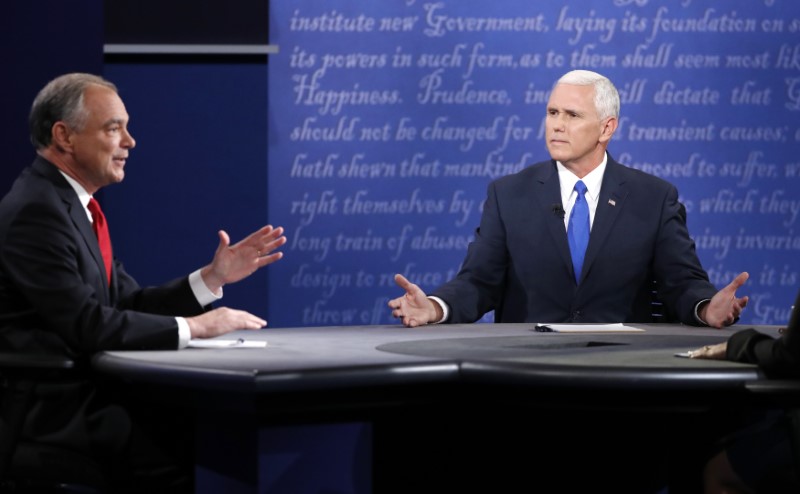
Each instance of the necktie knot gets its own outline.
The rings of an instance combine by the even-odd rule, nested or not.
[[[574,189],[578,194],[579,197],[583,197],[587,190],[587,188],[585,184],[580,180],[575,183]]]
[[[92,228],[97,237],[98,243],[102,257],[109,285],[111,281],[113,255],[111,245],[108,227],[106,219],[98,202],[92,197],[88,203],[87,208],[92,216]]]
[[[92,197],[90,199],[87,207],[92,216],[93,223],[93,227],[95,230],[98,223],[105,223],[105,218],[101,208],[99,204],[96,199]]]

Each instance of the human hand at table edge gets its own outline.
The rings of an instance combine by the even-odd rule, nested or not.
[[[207,312],[198,316],[190,317],[186,318],[191,334],[191,338],[209,338],[222,335],[236,330],[245,329],[261,329],[267,325],[267,321],[245,311],[227,308],[228,307],[220,307]]]
[[[748,272],[742,272],[724,288],[719,291],[706,303],[701,306],[698,312],[699,318],[709,326],[717,329],[734,324],[738,319],[747,304],[749,297],[745,296],[740,298],[736,298],[736,291],[746,282],[749,277]]]
[[[693,351],[689,351],[689,357],[692,358],[702,359],[725,360],[726,358],[727,342],[723,342],[715,345],[707,345]]]
[[[428,324],[428,323],[438,321],[442,318],[442,308],[428,298],[424,292],[416,285],[412,283],[402,275],[396,274],[394,278],[397,285],[406,292],[403,296],[393,299],[388,302],[388,306],[392,309],[392,316],[401,320],[404,325],[408,327],[416,327]]]

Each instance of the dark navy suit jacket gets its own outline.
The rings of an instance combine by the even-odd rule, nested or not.
[[[488,311],[495,310],[495,322],[593,322],[597,323],[652,322],[652,288],[655,279],[659,298],[665,304],[669,319],[696,325],[695,306],[701,300],[710,298],[716,293],[699,261],[686,227],[685,212],[674,186],[663,180],[617,163],[609,155],[579,284],[575,281],[561,205],[560,185],[555,161],[542,162],[490,183],[480,225],[458,275],[433,293],[449,305],[451,312],[448,323],[474,322]]]
[[[58,353],[73,357],[87,356],[98,351],[114,349],[176,349],[178,330],[174,316],[190,316],[204,312],[191,291],[187,277],[156,288],[141,288],[116,259],[113,264],[112,285],[108,285],[98,244],[90,222],[75,192],[55,166],[38,156],[32,166],[24,170],[0,205],[0,348],[38,352]]]
[[[177,349],[178,327],[174,316],[193,316],[204,311],[193,294],[186,277],[159,287],[142,289],[115,258],[110,288],[97,241],[88,217],[75,192],[56,167],[39,156],[31,166],[24,170],[0,204],[0,351],[65,355],[85,364],[93,353],[104,350],[156,349]],[[44,443],[66,446],[101,461],[118,461],[131,434],[131,420],[112,390],[104,389],[92,374],[80,366],[58,381],[38,384],[31,413],[27,416],[22,437]]]

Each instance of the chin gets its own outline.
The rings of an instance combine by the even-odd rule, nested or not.
[[[568,154],[569,146],[565,143],[560,143],[552,144],[552,143],[547,145],[548,151],[553,155],[559,155],[564,156],[562,155]]]
[[[569,156],[564,153],[558,151],[548,150],[550,151],[550,155],[552,159],[563,163],[569,160]]]

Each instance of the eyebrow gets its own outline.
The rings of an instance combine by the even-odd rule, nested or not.
[[[113,118],[108,120],[104,123],[104,127],[107,127],[113,125],[124,125],[126,121],[122,118]]]
[[[558,111],[558,112],[562,111],[567,113],[571,113],[576,115],[583,116],[585,115],[585,112],[584,112],[570,108],[564,108],[563,110],[558,108],[554,106],[548,106],[546,111]]]

